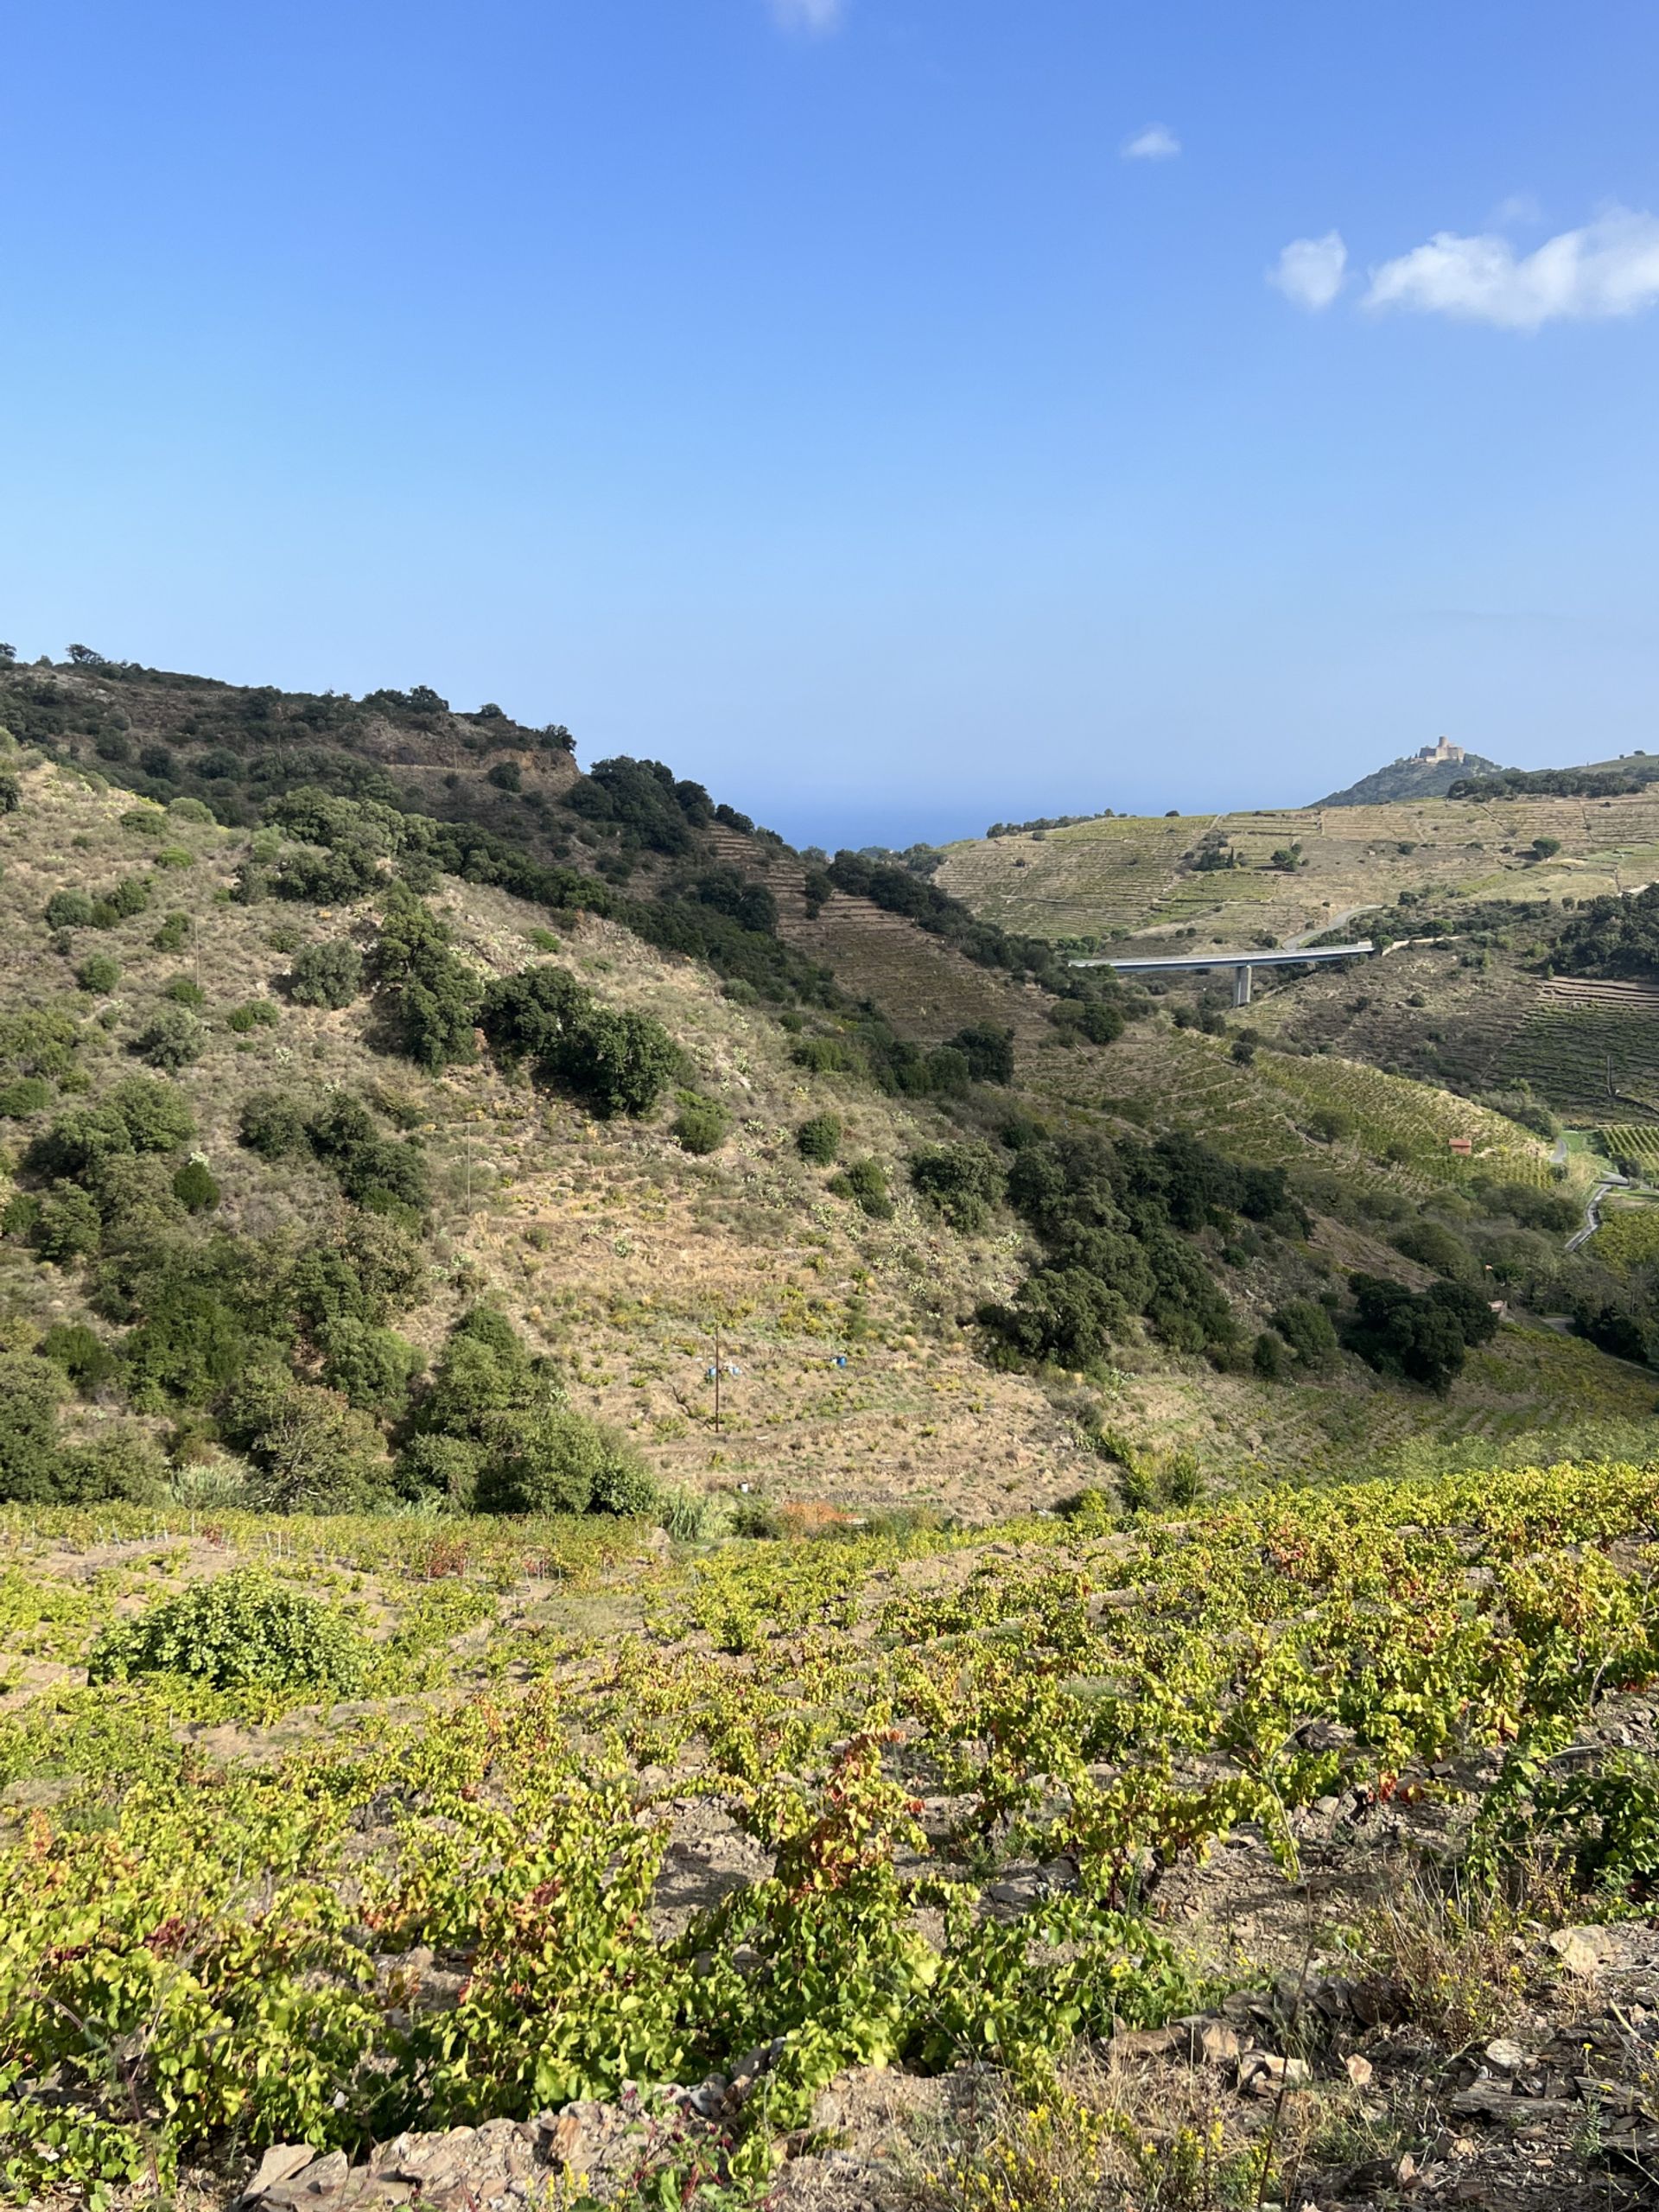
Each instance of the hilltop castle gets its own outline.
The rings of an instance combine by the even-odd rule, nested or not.
[[[1454,764],[1462,765],[1465,760],[1465,749],[1450,744],[1443,734],[1434,747],[1423,747],[1412,757],[1414,761],[1428,765]]]

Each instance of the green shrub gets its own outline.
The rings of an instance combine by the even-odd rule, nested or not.
[[[136,1426],[124,1425],[103,1433],[89,1443],[67,1446],[61,1452],[56,1479],[56,1496],[62,1503],[85,1505],[116,1502],[138,1505],[161,1505],[170,1500],[170,1476],[165,1458],[151,1437]]]
[[[337,1392],[299,1382],[278,1369],[255,1369],[234,1383],[218,1404],[220,1431],[232,1447],[245,1453],[253,1466],[253,1484],[262,1510],[289,1513],[347,1513],[365,1510],[389,1489],[389,1471],[378,1433],[370,1420]]]
[[[92,1198],[105,1225],[105,1242],[130,1247],[138,1242],[159,1240],[184,1221],[187,1212],[174,1192],[172,1177],[165,1162],[151,1155],[112,1154],[92,1164],[83,1179],[83,1186]]]
[[[348,941],[340,940],[311,945],[295,957],[288,981],[289,995],[298,1004],[335,1009],[343,1008],[357,999],[362,986],[364,960],[358,948]]]
[[[214,1210],[220,1201],[220,1189],[204,1161],[193,1158],[181,1166],[173,1177],[171,1186],[174,1194],[188,1212],[194,1214]]]
[[[413,1142],[388,1140],[380,1134],[372,1116],[359,1101],[341,1091],[308,1125],[308,1138],[315,1154],[331,1169],[345,1194],[356,1204],[381,1213],[404,1208],[415,1216],[423,1213],[430,1203],[429,1183],[423,1154]]]
[[[309,1242],[296,1257],[285,1284],[285,1295],[293,1315],[315,1336],[330,1321],[346,1315],[380,1325],[421,1300],[428,1290],[429,1269],[419,1242],[401,1225],[371,1213],[353,1213],[329,1232]]]
[[[483,1446],[469,1440],[445,1434],[421,1433],[410,1440],[398,1456],[395,1478],[399,1494],[414,1500],[440,1500],[457,1512],[471,1512],[475,1501],[479,1475],[485,1456]]]
[[[827,1187],[831,1192],[857,1204],[870,1218],[890,1219],[894,1210],[889,1193],[886,1173],[878,1161],[868,1156],[854,1160],[830,1179]]]
[[[451,1064],[468,1064],[477,1057],[474,1027],[479,1007],[480,979],[450,949],[451,932],[404,884],[391,883],[373,956],[372,969],[382,1027],[391,1046],[432,1072]]]
[[[227,1027],[235,1033],[246,1034],[257,1028],[276,1027],[281,1020],[280,1009],[270,999],[258,999],[245,1002],[232,1009],[226,1018]]]
[[[1379,1372],[1395,1375],[1437,1390],[1445,1390],[1463,1368],[1467,1347],[1489,1341],[1497,1328],[1497,1318],[1478,1292],[1468,1285],[1440,1281],[1421,1295],[1387,1280],[1357,1274],[1349,1280],[1356,1301],[1356,1314],[1345,1332],[1345,1342]]]
[[[498,1057],[508,1067],[529,1058],[539,1079],[575,1094],[601,1116],[648,1113],[680,1065],[680,1054],[665,1029],[652,1015],[608,1009],[583,986],[556,967],[532,968],[493,985],[485,995],[478,1020]]]
[[[569,1408],[555,1407],[529,1414],[505,1413],[490,1416],[485,1425],[485,1458],[478,1477],[478,1510],[495,1513],[581,1513],[592,1510],[631,1514],[653,1510],[657,1492],[638,1454],[618,1435]]]
[[[310,1690],[350,1695],[365,1685],[372,1653],[364,1638],[340,1611],[280,1582],[265,1569],[248,1565],[158,1601],[136,1620],[108,1629],[93,1646],[88,1662],[88,1679],[94,1683],[163,1672],[191,1677],[219,1689]]]
[[[187,796],[171,800],[167,810],[175,820],[211,824],[216,820],[210,809],[200,800]]]
[[[419,1349],[389,1329],[374,1326],[353,1317],[341,1317],[324,1325],[316,1339],[322,1356],[321,1379],[327,1386],[342,1393],[353,1408],[388,1420],[402,1414],[407,1407],[411,1382],[425,1363]]]
[[[843,1134],[842,1123],[837,1116],[830,1111],[811,1117],[801,1124],[796,1134],[796,1147],[802,1159],[817,1165],[830,1165],[838,1157]]]
[[[206,1031],[195,1016],[182,1006],[168,1007],[158,1013],[134,1040],[132,1050],[149,1065],[173,1072],[200,1058],[206,1045]]]
[[[155,855],[156,864],[161,868],[172,870],[188,869],[196,866],[195,855],[184,847],[168,846],[160,849]]]
[[[1318,1368],[1326,1363],[1338,1350],[1338,1334],[1330,1313],[1321,1305],[1311,1300],[1293,1300],[1281,1306],[1272,1316],[1273,1326],[1305,1365]]]
[[[151,939],[152,948],[164,953],[173,953],[181,950],[188,938],[191,926],[189,915],[181,911],[174,911],[167,914],[161,927]]]
[[[103,1226],[100,1213],[92,1196],[75,1184],[60,1180],[41,1198],[34,1225],[32,1241],[42,1257],[62,1265],[96,1254],[102,1242]]]
[[[91,918],[94,927],[111,927],[144,911],[149,903],[150,886],[145,878],[126,878],[117,883],[111,890],[94,900]]]
[[[118,1363],[113,1351],[92,1330],[83,1324],[59,1323],[47,1329],[35,1351],[65,1372],[83,1395],[92,1395],[117,1371]]]
[[[111,1087],[98,1109],[116,1115],[125,1129],[134,1151],[162,1153],[179,1149],[196,1134],[193,1113],[186,1095],[175,1085],[160,1079],[134,1075],[123,1077]]]
[[[303,1103],[292,1095],[271,1089],[251,1093],[244,1102],[238,1125],[240,1143],[265,1159],[274,1160],[307,1152],[309,1148],[308,1117]]]
[[[1164,1471],[1162,1484],[1163,1494],[1167,1503],[1176,1507],[1190,1507],[1198,1503],[1202,1497],[1204,1487],[1202,1469],[1196,1455],[1189,1452],[1177,1452],[1171,1455]]]
[[[684,1151],[696,1155],[707,1155],[717,1151],[725,1141],[731,1128],[731,1117],[721,1103],[695,1094],[684,1093],[671,1132]]]
[[[527,1404],[536,1394],[537,1376],[527,1350],[507,1318],[493,1308],[474,1306],[456,1323],[434,1370],[432,1384],[420,1410],[420,1425],[427,1430],[473,1438],[481,1435],[483,1422],[493,1414]]]
[[[910,1174],[913,1187],[958,1231],[969,1235],[983,1230],[1006,1192],[1006,1178],[1002,1167],[988,1146],[981,1141],[968,1141],[921,1151],[911,1158]]]
[[[60,1463],[58,1443],[58,1408],[65,1392],[65,1376],[54,1363],[19,1351],[0,1351],[0,1501],[10,1503],[51,1503],[55,1497]]]
[[[1452,1230],[1432,1218],[1421,1217],[1398,1230],[1390,1240],[1396,1250],[1449,1281],[1471,1281],[1480,1271],[1467,1244]]]
[[[1281,1338],[1271,1332],[1262,1332],[1255,1338],[1252,1351],[1252,1361],[1255,1372],[1265,1380],[1278,1380],[1284,1373],[1287,1359],[1287,1348]]]
[[[206,1002],[206,992],[188,976],[179,976],[172,978],[162,987],[162,996],[172,1002],[194,1009],[201,1007]]]
[[[1036,1269],[1020,1285],[1011,1305],[988,1304],[979,1308],[978,1319],[1021,1357],[1084,1370],[1099,1362],[1125,1321],[1129,1309],[1123,1296],[1096,1274],[1081,1267]]]
[[[45,918],[48,925],[54,930],[67,930],[91,925],[93,918],[93,902],[86,893],[76,889],[64,889],[52,894],[45,907]]]
[[[850,1041],[838,1037],[814,1036],[804,1038],[792,1050],[791,1058],[795,1064],[813,1073],[847,1072],[857,1071],[861,1064],[861,1055]]]
[[[120,978],[121,969],[118,963],[110,953],[94,952],[81,962],[75,970],[75,980],[79,988],[92,995],[104,995],[114,989]]]
[[[9,772],[0,772],[0,816],[8,815],[17,810],[22,800],[22,785],[17,777]]]
[[[1014,1067],[1012,1030],[987,1022],[966,1027],[950,1039],[944,1050],[959,1053],[964,1061],[968,1076],[974,1081],[1004,1085],[1012,1083]],[[950,1089],[949,1084],[938,1086]]]
[[[24,1077],[0,1087],[0,1117],[22,1119],[45,1109],[52,1101],[51,1086],[38,1077]]]
[[[9,1236],[26,1237],[31,1235],[41,1211],[41,1200],[35,1193],[14,1191],[0,1207],[0,1233]]]

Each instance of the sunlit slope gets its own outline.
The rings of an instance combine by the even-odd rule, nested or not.
[[[1316,808],[1167,817],[1109,817],[1045,832],[969,842],[950,847],[936,878],[941,887],[1001,926],[1050,938],[1165,939],[1188,930],[1202,945],[1267,944],[1332,926],[1356,910],[1395,906],[1402,892],[1450,896],[1579,899],[1640,885],[1659,876],[1659,791],[1605,799],[1529,798],[1485,804],[1435,799],[1370,807]],[[1201,872],[1194,864],[1205,846],[1230,847],[1243,865]],[[1560,850],[1541,861],[1533,849],[1535,839],[1557,840]],[[1298,846],[1294,865],[1273,865]]]

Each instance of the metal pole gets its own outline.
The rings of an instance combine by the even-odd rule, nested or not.
[[[716,1329],[714,1338],[715,1351],[715,1397],[714,1426],[715,1435],[720,1434],[721,1417],[721,1373],[720,1334]]]

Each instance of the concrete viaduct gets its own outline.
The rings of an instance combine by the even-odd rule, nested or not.
[[[1229,968],[1234,971],[1234,1006],[1241,1008],[1251,1003],[1251,977],[1254,969],[1324,963],[1371,954],[1376,949],[1370,939],[1351,944],[1311,950],[1281,950],[1117,958],[1103,957],[1071,958],[1067,964],[1074,968],[1109,968],[1120,973],[1197,972]]]

